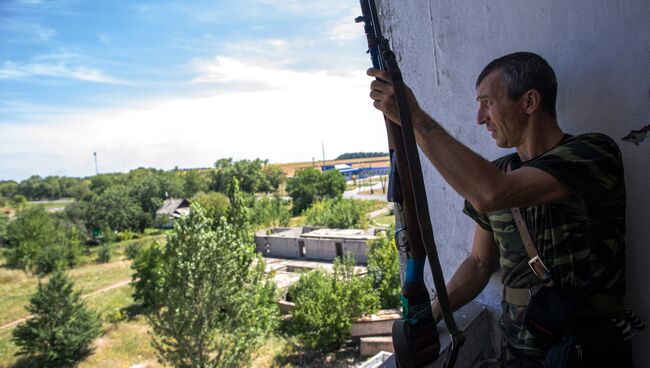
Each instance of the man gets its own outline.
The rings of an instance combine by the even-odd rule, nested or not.
[[[568,330],[576,331],[574,343],[568,343],[570,354],[593,366],[631,366],[631,348],[622,303],[625,288],[624,273],[625,189],[621,157],[617,146],[609,137],[599,134],[567,135],[557,124],[555,106],[557,84],[554,72],[544,59],[534,53],[518,52],[494,60],[486,66],[479,76],[476,85],[478,106],[477,123],[484,126],[499,147],[517,150],[490,163],[450,136],[440,124],[422,110],[410,89],[406,88],[410,112],[418,145],[449,185],[467,200],[464,212],[477,222],[471,253],[460,265],[447,285],[451,307],[455,310],[474,299],[483,289],[500,265],[503,274],[504,298],[501,325],[503,333],[502,364],[508,367],[541,367],[549,349],[560,343],[543,340],[531,334],[523,321],[530,296],[546,286],[571,300],[580,300]],[[402,293],[407,320],[418,326],[428,305],[422,302],[428,299],[421,275],[424,263],[421,249],[411,249],[407,266],[407,275]],[[367,74],[374,77],[370,94],[375,106],[394,122],[399,123],[393,88],[387,73],[371,68]],[[526,227],[542,261],[550,271],[552,283],[542,280],[532,272],[528,265],[529,257],[513,219],[512,207],[521,208]],[[439,305],[434,301],[431,310],[436,323],[442,318]],[[583,335],[596,336],[597,343],[583,341]]]

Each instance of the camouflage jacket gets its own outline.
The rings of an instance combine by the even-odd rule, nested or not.
[[[573,191],[574,195],[562,201],[521,208],[529,232],[543,261],[550,269],[555,282],[563,292],[577,296],[603,292],[619,295],[625,294],[624,263],[625,195],[623,168],[620,151],[614,141],[606,135],[594,133],[566,137],[560,144],[533,159],[522,163],[515,152],[500,158],[493,162],[502,171],[506,171],[509,163],[514,171],[521,167],[533,167],[547,172]],[[500,252],[503,285],[516,288],[528,288],[540,286],[540,281],[531,271],[527,263],[529,259],[509,209],[480,214],[466,200],[464,212],[472,218],[483,228],[493,233]],[[525,307],[508,304],[504,300],[501,323],[505,336],[515,347],[544,350],[545,346],[531,335],[523,324]]]

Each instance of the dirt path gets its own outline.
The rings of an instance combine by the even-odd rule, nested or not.
[[[114,289],[122,287],[128,284],[133,280],[130,279],[126,279],[113,284],[94,291],[90,293],[82,295],[82,298],[88,298],[101,293]],[[33,317],[33,315],[28,315],[28,316],[18,319],[0,326],[0,330],[11,328]]]

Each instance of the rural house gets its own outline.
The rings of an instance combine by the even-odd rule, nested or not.
[[[156,211],[155,215],[156,223],[160,224],[161,227],[169,228],[173,227],[173,220],[175,219],[189,214],[190,210],[190,203],[188,199],[180,198],[170,198],[165,199],[161,207]]]

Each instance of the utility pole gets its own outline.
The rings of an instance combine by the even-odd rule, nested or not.
[[[325,166],[325,156],[324,145],[323,141],[321,141],[322,147],[322,165]],[[322,167],[321,170],[322,172]]]
[[[98,170],[97,157],[97,153],[95,152],[93,152],[94,160],[95,164],[96,174],[97,175],[99,174]]]
[[[369,172],[370,172],[369,176],[370,194],[372,195],[374,194],[374,190],[372,186],[372,166],[369,162]]]

